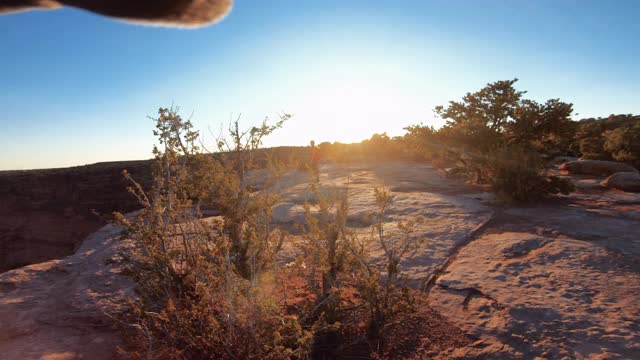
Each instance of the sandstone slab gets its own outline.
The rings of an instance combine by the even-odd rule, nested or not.
[[[640,192],[640,174],[637,172],[618,172],[610,176],[600,183],[600,185],[609,188],[611,188],[629,192]]]
[[[573,161],[565,163],[560,166],[560,169],[567,171],[572,174],[595,175],[603,175],[607,176],[619,172],[637,172],[639,171],[632,166],[621,162],[598,160],[581,160],[577,161]]]

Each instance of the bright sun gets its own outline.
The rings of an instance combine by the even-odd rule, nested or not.
[[[406,93],[406,89],[386,83],[370,81],[362,78],[352,79],[341,79],[337,78],[330,81],[323,81],[319,85],[309,89],[293,103],[291,108],[296,120],[304,122],[310,132],[320,141],[357,142],[369,137],[374,133],[387,132],[391,135],[398,135],[402,132],[402,128],[410,124],[420,122],[427,113],[426,107],[421,106],[419,101]]]

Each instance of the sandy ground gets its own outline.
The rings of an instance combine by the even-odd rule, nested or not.
[[[501,208],[488,203],[491,196],[465,184],[445,177],[427,164],[395,162],[389,163],[321,166],[323,191],[339,190],[348,182],[351,226],[364,232],[369,228],[365,216],[374,210],[373,188],[384,184],[396,198],[386,221],[390,237],[397,221],[421,216],[426,220],[415,228],[412,235],[423,239],[424,243],[412,259],[401,264],[416,286],[424,286],[429,296],[430,305],[453,324],[477,340],[473,345],[439,354],[440,358],[470,358],[627,359],[640,358],[640,264],[640,195],[606,191],[589,186],[589,179],[580,179],[586,183],[579,193],[537,207]],[[109,359],[114,357],[119,338],[108,325],[108,317],[102,313],[114,310],[108,300],[121,298],[131,291],[131,284],[118,273],[117,266],[104,263],[114,254],[119,243],[114,240],[119,229],[107,226],[88,238],[76,254],[67,258],[29,266],[0,274],[0,322],[4,330],[0,336],[0,353],[6,359]],[[274,209],[274,222],[286,227],[304,220],[304,201],[310,198],[308,174],[296,171],[285,174],[281,180],[282,203]]]

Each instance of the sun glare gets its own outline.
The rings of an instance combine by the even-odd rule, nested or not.
[[[309,126],[319,141],[358,142],[369,137],[374,133],[386,132],[390,135],[398,135],[402,132],[402,128],[410,124],[419,122],[430,113],[404,88],[395,84],[374,81],[363,78],[344,78],[337,77],[325,81],[307,91],[292,103],[291,110],[297,120]]]

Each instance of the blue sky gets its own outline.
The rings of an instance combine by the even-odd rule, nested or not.
[[[640,113],[640,1],[540,0],[412,0],[329,0],[319,1],[281,0],[237,0],[231,14],[217,25],[196,30],[134,26],[71,9],[22,13],[0,17],[0,169],[23,169],[79,165],[101,161],[149,158],[153,140],[151,119],[158,107],[176,104],[202,131],[206,142],[232,117],[241,113],[245,127],[284,111],[295,114],[286,126],[267,141],[267,145],[304,145],[310,141],[359,141],[377,131],[400,135],[404,126],[419,123],[439,125],[431,109],[497,80],[519,78],[518,87],[534,99],[558,98],[573,103],[577,118],[608,115],[612,113]]]

